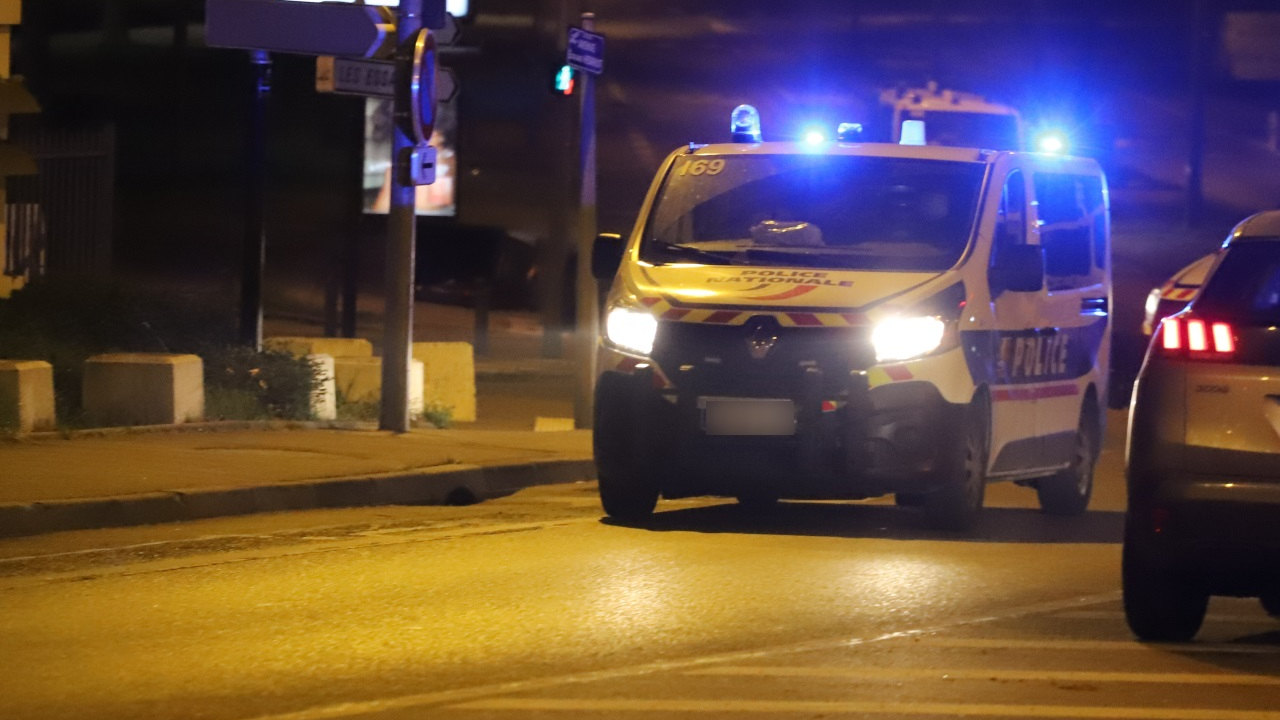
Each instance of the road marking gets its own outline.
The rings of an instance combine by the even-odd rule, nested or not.
[[[763,713],[936,715],[1138,720],[1280,720],[1280,711],[1258,711],[1203,708],[1159,708],[1051,705],[916,703],[850,701],[702,700],[669,700],[495,698],[456,705],[449,709],[529,712],[544,711],[695,713]]]
[[[1052,613],[1075,608],[1111,603],[1120,599],[1118,591],[1102,594],[1034,604],[1010,609],[1004,612],[870,637],[848,637],[832,638],[779,646],[671,660],[572,674],[506,682],[383,699],[318,706],[288,713],[260,716],[246,720],[324,720],[384,712],[421,709],[428,706],[453,705],[491,696],[540,691],[567,686],[685,670],[702,666],[725,663],[741,663],[775,656],[862,646],[892,640],[911,638],[977,624]]]
[[[1257,675],[1233,675],[1222,673],[1150,673],[1083,671],[1052,671],[988,669],[859,668],[820,666],[730,666],[690,670],[687,675],[754,677],[836,678],[862,681],[931,680],[1025,681],[1038,682],[1154,683],[1171,684],[1271,686],[1280,685],[1280,678]]]
[[[1208,614],[1205,618],[1205,622],[1251,624],[1268,623],[1275,623],[1276,620],[1260,613],[1256,615],[1234,615]],[[1124,620],[1124,613],[1120,611],[1070,611],[1056,614],[1052,616],[1058,618],[1084,620]]]
[[[916,640],[916,644],[935,647],[974,649],[1044,650],[1113,651],[1172,651],[1190,653],[1208,653],[1262,655],[1280,654],[1280,646],[1271,646],[1215,643],[1176,643],[1144,644],[1137,641],[1043,640],[1019,639],[956,638],[925,637]]]

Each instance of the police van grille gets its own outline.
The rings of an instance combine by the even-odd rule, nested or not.
[[[851,369],[868,366],[869,330],[865,328],[806,328],[782,327],[769,316],[758,316],[739,326],[722,326],[696,323],[660,322],[653,353],[654,360],[667,376],[680,385],[681,378],[696,377],[697,393],[743,396],[791,395],[799,391],[801,379],[808,367],[816,367],[823,372],[824,385],[833,395],[842,390]],[[768,338],[776,338],[765,352],[752,356],[752,339],[766,343]]]

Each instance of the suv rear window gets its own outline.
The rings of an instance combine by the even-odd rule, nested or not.
[[[1194,306],[1197,311],[1251,324],[1280,325],[1280,242],[1263,241],[1242,243],[1231,246],[1218,267],[1213,273]]]

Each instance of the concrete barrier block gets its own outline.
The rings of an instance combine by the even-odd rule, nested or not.
[[[350,402],[364,402],[377,401],[381,398],[382,358],[372,357],[364,358],[334,357],[334,374],[337,392]],[[414,359],[411,364],[410,377],[410,395],[409,408],[412,415],[420,415],[424,410],[423,381],[423,363]]]
[[[303,357],[309,355],[328,355],[335,358],[342,357],[373,357],[373,348],[369,340],[360,338],[296,337],[271,337],[263,340],[263,349],[289,353],[297,357]]]
[[[312,394],[311,403],[312,416],[317,420],[326,421],[336,420],[337,416],[335,368],[334,358],[326,354],[313,354],[305,357],[316,367],[322,378],[321,386]]]
[[[203,362],[197,355],[130,353],[91,356],[86,362],[83,383],[83,399],[86,415],[94,422],[112,426],[184,423],[203,419],[204,407]]]
[[[457,422],[473,422],[477,420],[476,388],[474,355],[472,345],[464,342],[421,342],[413,344],[413,357],[425,365],[424,391],[426,400],[439,402],[452,408],[452,419]]]
[[[30,432],[56,429],[56,420],[52,365],[43,361],[0,360],[0,427],[21,432]]]

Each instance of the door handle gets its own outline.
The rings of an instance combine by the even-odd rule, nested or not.
[[[1092,315],[1103,316],[1108,315],[1109,305],[1107,297],[1088,297],[1081,300],[1080,314],[1085,315]]]

